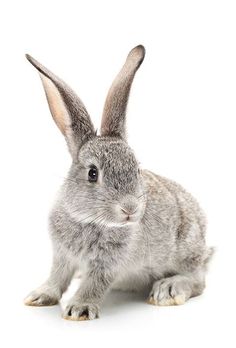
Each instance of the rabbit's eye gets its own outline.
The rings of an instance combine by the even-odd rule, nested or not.
[[[91,168],[88,173],[88,181],[91,182],[97,182],[98,176],[98,170],[95,166]]]

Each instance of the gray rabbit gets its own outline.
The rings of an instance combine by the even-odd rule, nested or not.
[[[50,234],[53,246],[53,262],[50,275],[46,282],[27,296],[24,304],[34,306],[47,306],[57,304],[69,285],[74,275],[79,271],[81,275],[81,285],[64,310],[63,318],[73,320],[85,320],[97,318],[99,314],[99,308],[108,290],[113,289],[144,291],[150,292],[148,302],[160,306],[184,304],[190,297],[200,295],[204,289],[207,264],[213,252],[213,248],[208,248],[205,243],[206,219],[196,200],[178,184],[147,170],[141,170],[133,152],[127,143],[125,127],[127,102],[134,76],[145,56],[145,48],[140,45],[131,50],[124,65],[112,84],[106,99],[101,126],[101,135],[97,135],[89,115],[80,99],[65,83],[28,54],[27,59],[39,72],[45,91],[50,110],[54,120],[65,138],[72,157],[72,164],[57,201],[50,215]]]

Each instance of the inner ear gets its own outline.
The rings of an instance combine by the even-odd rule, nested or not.
[[[55,85],[51,80],[40,73],[40,77],[42,81],[45,91],[46,96],[50,110],[50,111],[55,122],[60,130],[64,136],[66,135],[66,131],[70,126],[70,117],[68,113],[67,109],[61,96],[58,90]]]
[[[64,136],[68,145],[70,153],[71,153],[73,160],[77,160],[78,151],[81,146],[95,135],[94,127],[92,123],[89,115],[84,105],[81,100],[71,88],[66,83],[36,60],[28,54],[26,57],[29,61],[39,72],[44,88],[49,107],[53,118],[58,127]]]

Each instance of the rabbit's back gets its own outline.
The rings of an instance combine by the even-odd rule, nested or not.
[[[194,222],[199,228],[199,232],[202,237],[204,237],[206,229],[206,218],[204,213],[196,199],[179,184],[171,180],[153,173],[147,170],[143,170],[143,174],[148,200],[154,202],[158,205],[160,210],[164,213],[166,212],[166,217],[168,221],[170,217],[168,213],[170,212],[174,213],[178,215],[178,219],[181,224],[178,229],[178,237],[182,239],[185,235],[185,230],[183,227],[186,225]]]
[[[142,221],[144,233],[148,236],[150,254],[151,252],[152,263],[167,264],[174,268],[194,268],[204,263],[208,257],[209,251],[205,244],[206,220],[205,216],[197,201],[180,185],[173,181],[155,174],[147,170],[143,170],[143,176],[147,193],[147,202],[146,211]]]

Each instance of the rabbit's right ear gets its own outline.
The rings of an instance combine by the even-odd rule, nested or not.
[[[126,110],[130,91],[133,80],[136,72],[142,63],[144,59],[145,55],[145,48],[141,45],[134,48],[130,51],[128,55],[125,63],[119,73],[116,77],[111,86],[106,99],[104,108],[103,113],[101,127],[101,136],[116,136],[125,139],[126,137],[125,125],[126,121]]]
[[[76,160],[79,149],[83,143],[95,136],[95,131],[89,115],[81,100],[69,86],[28,54],[25,56],[29,61],[39,72],[44,88],[51,113],[54,120],[60,130],[65,137],[71,154],[73,159]]]

